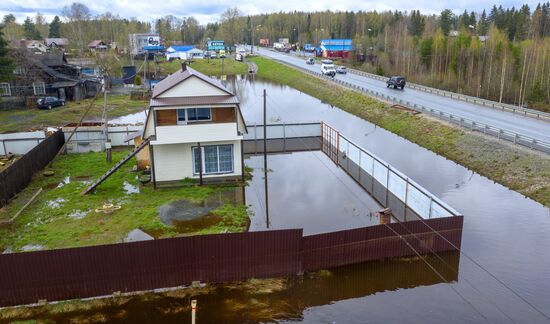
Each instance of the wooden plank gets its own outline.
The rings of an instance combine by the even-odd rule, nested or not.
[[[155,111],[157,123],[157,126],[164,126],[177,125],[177,111],[174,109],[164,109],[162,110],[157,110]]]

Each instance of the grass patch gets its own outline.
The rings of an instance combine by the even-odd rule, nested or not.
[[[248,71],[248,67],[246,63],[237,61],[232,58],[227,58],[223,60],[223,74],[222,71],[222,59],[195,59],[189,66],[198,71],[206,75],[211,76],[246,74]],[[181,69],[181,65],[182,61],[178,60],[175,60],[171,62],[165,62],[160,65],[161,71],[166,74],[171,74]]]
[[[5,219],[16,213],[19,209],[39,187],[45,189],[34,202],[25,210],[13,224],[7,227],[0,227],[0,248],[10,247],[16,251],[26,245],[39,245],[49,248],[73,247],[114,243],[120,242],[131,230],[139,228],[158,237],[172,237],[180,235],[173,226],[168,226],[161,222],[158,216],[158,207],[177,200],[186,199],[196,203],[204,201],[211,195],[236,188],[228,186],[198,186],[190,185],[179,188],[168,188],[154,190],[152,184],[140,185],[137,172],[130,172],[136,160],[129,162],[97,188],[95,193],[81,197],[80,193],[90,181],[96,179],[126,154],[127,150],[114,150],[112,163],[106,163],[104,153],[91,153],[62,155],[51,165],[56,175],[49,177],[42,176],[42,172],[37,173],[29,186],[13,201],[0,211],[0,217]],[[246,231],[248,224],[248,211],[246,206],[229,201],[211,212],[222,217],[222,223],[187,234],[197,234]],[[94,210],[106,203],[120,205],[121,209],[111,214],[98,213]],[[139,187],[140,193],[127,193],[123,187]]]
[[[53,127],[62,126],[68,123],[77,122],[88,106],[92,99],[84,99],[79,102],[67,101],[64,107],[56,107],[51,110],[28,109],[24,108],[2,111],[0,111],[0,133],[16,131],[25,131],[31,129],[41,129],[49,126]],[[148,101],[130,99],[130,95],[117,95],[113,94],[108,96],[108,116],[112,118],[138,112],[143,110],[150,105]],[[87,119],[100,119],[103,111],[103,98],[99,97],[94,103],[93,106],[87,115]]]
[[[421,115],[411,115],[405,112],[390,108],[387,104],[362,94],[311,76],[266,58],[258,57],[250,59],[258,66],[257,74],[261,77],[290,86],[380,126],[406,139],[454,161],[474,171],[525,195],[537,201],[546,206],[550,206],[550,159],[546,155],[532,152],[518,147],[457,128]]]

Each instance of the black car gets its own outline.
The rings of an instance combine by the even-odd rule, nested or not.
[[[314,65],[315,64],[315,60],[313,58],[309,58],[306,60],[306,64],[310,65]]]
[[[65,104],[65,100],[54,97],[42,97],[37,100],[37,108],[42,109],[52,109],[53,107],[64,106]]]
[[[403,89],[405,86],[406,82],[404,77],[400,76],[392,76],[387,82],[387,86],[388,88],[391,86],[396,89],[398,88]]]

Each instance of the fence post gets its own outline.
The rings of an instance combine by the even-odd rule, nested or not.
[[[385,206],[383,207],[387,208],[388,207],[389,193],[389,180],[390,170],[390,166],[389,164],[385,167],[387,167],[387,171],[386,188],[386,199]]]
[[[407,177],[405,180],[406,181],[405,192],[404,210],[404,221],[407,221],[407,209],[408,203],[407,205],[408,200],[408,196],[409,180]]]

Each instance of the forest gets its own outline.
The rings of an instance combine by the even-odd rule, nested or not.
[[[108,12],[94,16],[84,4],[74,3],[63,8],[62,14],[49,22],[38,12],[35,17],[29,17],[22,23],[18,23],[13,15],[5,15],[2,22],[4,36],[9,43],[21,39],[39,39],[47,37],[68,37],[74,51],[83,53],[91,40],[98,39],[115,41],[121,49],[128,46],[128,34],[140,32],[158,32],[168,45],[175,41],[191,44],[202,45],[208,39],[224,39],[227,44],[259,42],[259,38],[269,38],[272,42],[280,38],[289,38],[292,43],[304,44],[309,43],[316,44],[323,38],[353,38],[357,56],[365,59],[347,62],[361,69],[382,75],[404,75],[411,81],[438,88],[531,108],[550,111],[550,3],[540,3],[534,8],[524,5],[518,8],[505,8],[496,5],[481,12],[465,12],[458,14],[446,9],[438,14],[424,14],[419,11],[368,11],[282,12],[248,16],[235,8],[227,8],[216,23],[201,24],[195,17],[177,17],[169,15],[152,21],[141,21],[135,18],[127,19]]]

